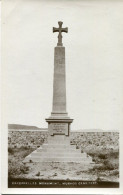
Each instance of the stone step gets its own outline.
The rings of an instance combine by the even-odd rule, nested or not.
[[[76,145],[70,145],[60,144],[62,145],[56,144],[44,144],[43,143],[42,148],[60,148],[58,149],[63,148],[67,148],[65,149],[71,148],[76,149]]]
[[[70,145],[70,138],[65,136],[61,137],[63,136],[50,136],[48,139],[48,143],[51,144],[58,144],[59,145],[64,143],[65,144]]]
[[[59,145],[63,145],[63,143],[66,145],[70,145],[70,141],[68,140],[63,141],[61,140],[49,140],[48,143],[51,144]]]
[[[78,157],[80,158],[76,157],[77,158],[73,157],[75,158],[67,157],[58,157],[52,158],[48,157],[44,158],[38,157],[26,157],[23,162],[30,162],[30,160],[33,162],[80,162],[85,164],[92,163],[92,159],[90,158],[82,158]]]
[[[48,141],[53,140],[58,141],[56,140],[61,141],[62,140],[63,141],[67,141],[65,140],[70,141],[70,137],[62,135],[58,136],[60,135],[56,135],[54,136],[50,136],[48,137]]]
[[[64,148],[53,148],[55,149],[51,148],[41,148],[43,149],[39,148],[35,151],[40,152],[48,152],[48,151],[52,153],[56,152],[57,153],[75,153],[73,152],[77,153],[81,153],[81,149],[77,149],[69,148],[68,149]]]
[[[45,152],[47,153],[41,152],[42,153],[37,152],[33,152],[31,155],[31,157],[35,156],[36,157],[43,157],[41,158],[50,157],[73,157],[71,158],[75,157],[79,157],[86,158],[87,157],[86,153],[53,153]]]

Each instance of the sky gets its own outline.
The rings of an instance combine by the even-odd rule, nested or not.
[[[63,45],[65,46],[66,64],[66,79],[67,101],[67,107],[68,115],[74,120],[71,126],[72,130],[87,129],[121,130],[123,126],[122,120],[123,112],[123,53],[123,1],[116,1],[72,0],[15,0],[3,0],[3,7],[2,23],[3,29],[2,35],[3,45],[3,55],[3,78],[2,83],[4,90],[4,95],[6,111],[6,117],[7,123],[34,125],[43,128],[49,126],[44,119],[50,116],[52,109],[53,83],[54,53],[54,48],[57,44],[57,38],[58,34],[52,32],[52,27],[58,27],[58,21],[63,21],[63,27],[68,27],[68,33],[63,33]]]

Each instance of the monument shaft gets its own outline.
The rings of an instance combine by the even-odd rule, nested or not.
[[[51,116],[47,119],[46,120],[48,123],[48,130],[50,135],[63,135],[69,136],[70,127],[70,123],[72,123],[73,119],[70,119],[66,111],[66,84],[65,65],[65,47],[61,46],[56,46],[54,49],[54,70],[53,89],[53,100]],[[54,137],[53,139],[55,140],[55,136]],[[62,137],[61,138],[62,140]]]
[[[53,100],[52,115],[55,114],[56,116],[60,114],[63,115],[61,114],[66,114],[66,86],[65,69],[65,47],[55,47],[54,52],[54,74],[53,91]]]

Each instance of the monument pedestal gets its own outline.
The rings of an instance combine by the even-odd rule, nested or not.
[[[48,122],[48,127],[49,133],[51,136],[56,135],[64,135],[69,136],[70,128],[71,122],[72,124],[73,119],[67,118],[58,118],[60,119],[56,118],[52,118],[52,117],[45,120]]]

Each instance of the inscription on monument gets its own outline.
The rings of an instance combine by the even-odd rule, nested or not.
[[[51,123],[51,132],[52,136],[54,134],[63,134],[68,135],[68,123]]]

